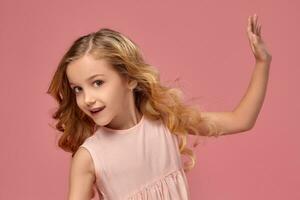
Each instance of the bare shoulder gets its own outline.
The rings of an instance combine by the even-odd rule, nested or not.
[[[89,199],[92,197],[93,193],[93,186],[96,179],[95,174],[95,170],[93,164],[92,158],[88,150],[83,147],[79,147],[78,149],[72,158],[71,163],[71,165],[69,177],[69,189],[68,200],[76,200]]]
[[[80,146],[74,155],[72,159],[72,166],[79,169],[77,170],[79,170],[86,171],[84,172],[95,174],[95,171],[92,158],[89,152],[86,148]]]

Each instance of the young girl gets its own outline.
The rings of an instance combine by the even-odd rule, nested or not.
[[[261,37],[261,25],[258,24],[256,15],[248,17],[247,33],[251,48],[256,60],[256,64],[251,83],[246,94],[238,106],[231,112],[201,112],[196,105],[184,105],[180,89],[161,85],[158,71],[153,67],[145,62],[137,45],[127,37],[119,32],[107,28],[103,28],[96,32],[81,37],[76,40],[62,58],[55,73],[47,92],[55,98],[59,104],[57,111],[53,114],[53,118],[57,120],[56,129],[62,132],[58,146],[65,150],[72,153],[72,159],[70,172],[68,200],[87,200],[95,197],[95,188],[100,199],[119,200],[127,199],[134,200],[185,200],[190,199],[189,189],[185,173],[193,168],[195,164],[195,157],[193,151],[186,147],[187,141],[187,134],[198,136],[217,136],[247,131],[253,127],[260,111],[265,95],[271,58]],[[192,160],[191,165],[182,165],[180,154],[187,154]]]

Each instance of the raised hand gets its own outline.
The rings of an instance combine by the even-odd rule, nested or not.
[[[262,25],[258,24],[258,17],[255,13],[253,16],[249,16],[248,18],[247,33],[249,41],[250,46],[257,62],[271,62],[272,58],[271,54],[268,51],[266,47],[266,45],[262,38],[261,33],[261,26]]]

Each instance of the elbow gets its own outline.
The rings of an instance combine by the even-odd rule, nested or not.
[[[238,115],[235,113],[234,121],[237,122],[237,128],[236,126],[237,131],[242,132],[248,131],[252,129],[253,128],[255,124],[255,120],[251,120],[246,118],[247,117],[242,117],[239,115]]]
[[[251,130],[254,126],[255,124],[255,122],[249,122],[245,124],[244,127],[245,127],[244,130],[247,131]]]

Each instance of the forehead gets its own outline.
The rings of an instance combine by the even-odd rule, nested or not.
[[[73,83],[86,81],[85,80],[88,78],[96,74],[102,74],[105,76],[112,76],[117,74],[117,73],[109,63],[104,59],[95,59],[91,56],[90,55],[86,55],[86,56],[72,62],[67,66],[66,73],[69,81]]]

